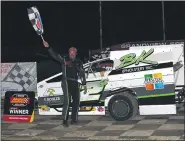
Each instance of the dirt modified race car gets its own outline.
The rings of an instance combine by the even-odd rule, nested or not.
[[[126,50],[110,51],[108,57],[100,59],[84,64],[84,68],[86,73],[87,87],[87,94],[83,94],[83,87],[80,85],[80,104],[79,115],[105,115],[106,109],[114,119],[123,121],[132,118],[139,112],[140,115],[155,115],[176,114],[176,101],[183,102],[184,98],[184,49],[183,51],[184,44],[172,44],[170,45],[162,45],[130,47]],[[61,78],[62,74],[61,72],[38,83],[37,88],[38,93],[39,113],[41,115],[62,115],[63,92],[61,86],[61,81],[54,81],[58,78]],[[180,86],[180,90],[176,91]]]

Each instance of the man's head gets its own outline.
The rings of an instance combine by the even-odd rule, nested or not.
[[[75,47],[71,47],[69,50],[69,57],[74,60],[76,57],[77,53],[77,49]]]

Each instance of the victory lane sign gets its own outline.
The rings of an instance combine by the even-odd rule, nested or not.
[[[4,121],[17,122],[32,122],[34,119],[34,104],[35,94],[34,92],[22,91],[8,91],[5,93],[4,106],[4,115],[3,117]]]

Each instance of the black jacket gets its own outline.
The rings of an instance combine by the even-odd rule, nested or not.
[[[78,79],[78,77],[80,77],[82,84],[82,85],[86,85],[85,71],[84,71],[83,67],[83,63],[79,60],[78,59],[72,60],[68,57],[63,58],[50,47],[49,46],[48,51],[51,57],[61,65],[62,69],[63,76],[62,74],[62,80],[68,80],[77,81]]]

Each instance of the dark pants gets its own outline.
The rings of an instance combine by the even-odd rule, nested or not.
[[[64,99],[63,110],[62,114],[63,120],[68,120],[69,116],[69,108],[71,104],[72,106],[72,112],[71,119],[75,121],[78,120],[78,113],[80,101],[80,100],[79,83],[72,81],[69,80],[65,81],[66,80],[62,81],[62,87],[64,95]],[[71,96],[72,98],[72,104],[71,101]]]

